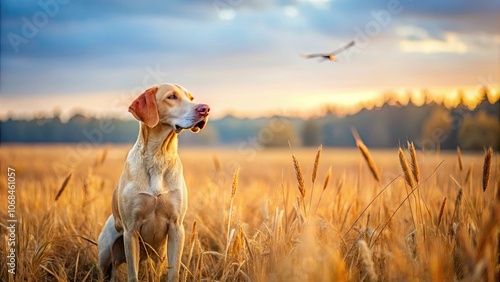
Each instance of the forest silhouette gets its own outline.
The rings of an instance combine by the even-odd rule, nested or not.
[[[450,107],[431,100],[417,105],[411,98],[405,106],[389,96],[380,108],[369,105],[355,113],[347,115],[338,115],[335,107],[325,106],[320,115],[306,119],[292,116],[278,116],[254,118],[240,118],[230,115],[210,121],[207,127],[197,135],[181,133],[182,146],[245,146],[250,145],[268,147],[288,146],[289,141],[294,146],[330,146],[351,147],[356,145],[351,133],[351,128],[356,128],[367,146],[383,148],[399,146],[409,140],[414,141],[417,147],[428,150],[441,149],[454,149],[458,146],[465,150],[481,150],[488,145],[498,150],[500,146],[500,104],[498,100],[492,103],[485,90],[479,98],[477,105],[473,109],[465,105],[463,98],[459,98],[457,105]],[[90,117],[80,113],[75,114],[64,122],[57,113],[52,117],[39,117],[27,120],[11,118],[0,122],[0,143],[71,143],[86,142],[95,144],[118,143],[131,143],[136,140],[138,129],[138,122],[134,120],[124,120],[116,118],[102,118]]]

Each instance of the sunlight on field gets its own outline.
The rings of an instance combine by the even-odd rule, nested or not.
[[[184,172],[189,192],[189,206],[185,221],[186,239],[180,276],[187,281],[372,281],[431,280],[435,281],[472,280],[494,281],[499,278],[500,166],[498,155],[494,154],[487,188],[483,193],[483,154],[461,154],[462,169],[456,152],[417,152],[420,175],[420,183],[414,193],[405,181],[396,149],[371,152],[382,180],[377,182],[359,151],[354,149],[324,148],[319,159],[317,178],[314,183],[312,178],[316,149],[291,149],[299,162],[305,185],[305,197],[301,197],[290,150],[249,148],[231,149],[203,149],[181,148],[179,152],[184,166]],[[11,167],[16,169],[18,230],[16,281],[99,281],[96,241],[103,224],[111,212],[111,196],[121,172],[130,145],[103,147],[45,146],[4,146],[0,148],[2,172]],[[6,248],[0,249],[0,281],[14,281],[5,268]],[[145,261],[141,268],[141,278],[146,281],[158,280],[153,267]],[[240,166],[238,185],[233,201],[232,216],[228,223],[234,170]],[[7,218],[6,203],[1,203],[1,217]],[[3,221],[0,233],[7,243],[7,232]],[[61,190],[61,185],[71,171],[68,185]],[[127,276],[123,265],[120,269],[122,281]],[[7,180],[2,173],[1,185],[6,188]],[[325,178],[331,166],[331,178],[325,184]],[[408,162],[411,157],[404,148]]]

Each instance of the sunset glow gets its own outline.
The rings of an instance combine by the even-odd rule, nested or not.
[[[205,102],[210,104],[212,109],[211,114],[213,118],[219,118],[229,114],[240,117],[253,117],[279,115],[287,115],[305,117],[323,115],[326,107],[334,109],[337,114],[344,115],[356,113],[362,108],[372,109],[381,106],[385,103],[393,105],[397,103],[404,105],[408,104],[410,97],[413,104],[420,106],[426,103],[433,102],[441,103],[450,108],[456,107],[461,99],[459,93],[463,94],[463,103],[472,109],[483,100],[480,96],[481,87],[456,87],[436,88],[428,91],[427,96],[423,94],[422,89],[399,89],[383,91],[373,91],[369,89],[362,89],[355,91],[342,91],[338,93],[312,92],[306,94],[294,93],[280,93],[278,89],[269,99],[255,100],[250,105],[251,98],[230,97],[218,96],[214,94]],[[54,111],[60,112],[62,118],[65,119],[75,113],[84,113],[99,116],[110,116],[127,119],[133,118],[127,111],[128,106],[135,96],[131,94],[115,93],[82,93],[76,97],[64,96],[47,96],[35,98],[3,99],[1,107],[23,110],[3,112],[0,117],[4,119],[11,115],[20,118],[30,118],[36,116],[53,116]],[[490,86],[488,90],[487,98],[490,103],[494,103],[500,99],[500,86]]]
[[[241,1],[187,4],[175,1],[167,3],[160,1],[141,6],[124,1],[119,8],[78,3],[63,5],[43,26],[37,27],[33,22],[33,16],[42,9],[35,3],[25,6],[15,1],[2,2],[1,35],[0,118],[17,117],[50,116],[54,109],[67,116],[76,111],[101,116],[109,115],[130,118],[127,111],[128,103],[151,85],[170,82],[182,85],[192,92],[197,101],[210,104],[214,118],[229,114],[250,117],[284,114],[305,116],[321,114],[325,107],[334,108],[341,114],[353,113],[362,108],[380,107],[385,101],[406,104],[410,96],[414,104],[421,105],[428,98],[452,107],[458,103],[458,90],[463,91],[464,100],[471,108],[477,104],[476,91],[484,85],[490,89],[489,100],[499,100],[500,71],[499,62],[500,38],[496,18],[500,9],[498,4],[488,2],[474,3],[459,0],[460,5],[446,8],[435,2],[399,3],[398,9],[389,9],[387,1],[364,1],[357,3],[342,0],[332,1],[319,0],[263,4]],[[329,60],[304,59],[298,54],[329,53],[354,40],[357,44]],[[388,92],[396,96],[388,99]],[[423,91],[430,93],[424,98]]]

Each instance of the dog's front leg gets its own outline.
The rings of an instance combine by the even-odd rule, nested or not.
[[[128,277],[128,281],[138,281],[138,273],[140,258],[140,248],[138,236],[134,230],[130,231],[125,229],[124,234],[124,242],[125,252],[127,267]]]
[[[167,249],[168,263],[169,267],[171,267],[168,271],[168,281],[179,281],[179,274],[181,259],[184,243],[185,234],[184,233],[184,228],[182,222],[176,222],[170,224],[168,232],[168,242]]]

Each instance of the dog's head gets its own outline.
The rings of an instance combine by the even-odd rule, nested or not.
[[[141,121],[149,127],[152,128],[160,124],[170,126],[177,134],[183,129],[189,129],[194,132],[198,132],[199,130],[203,129],[207,122],[210,109],[209,105],[193,103],[193,96],[184,88],[178,85],[172,84],[163,84],[148,89],[142,94],[130,105],[129,110],[137,120]]]

